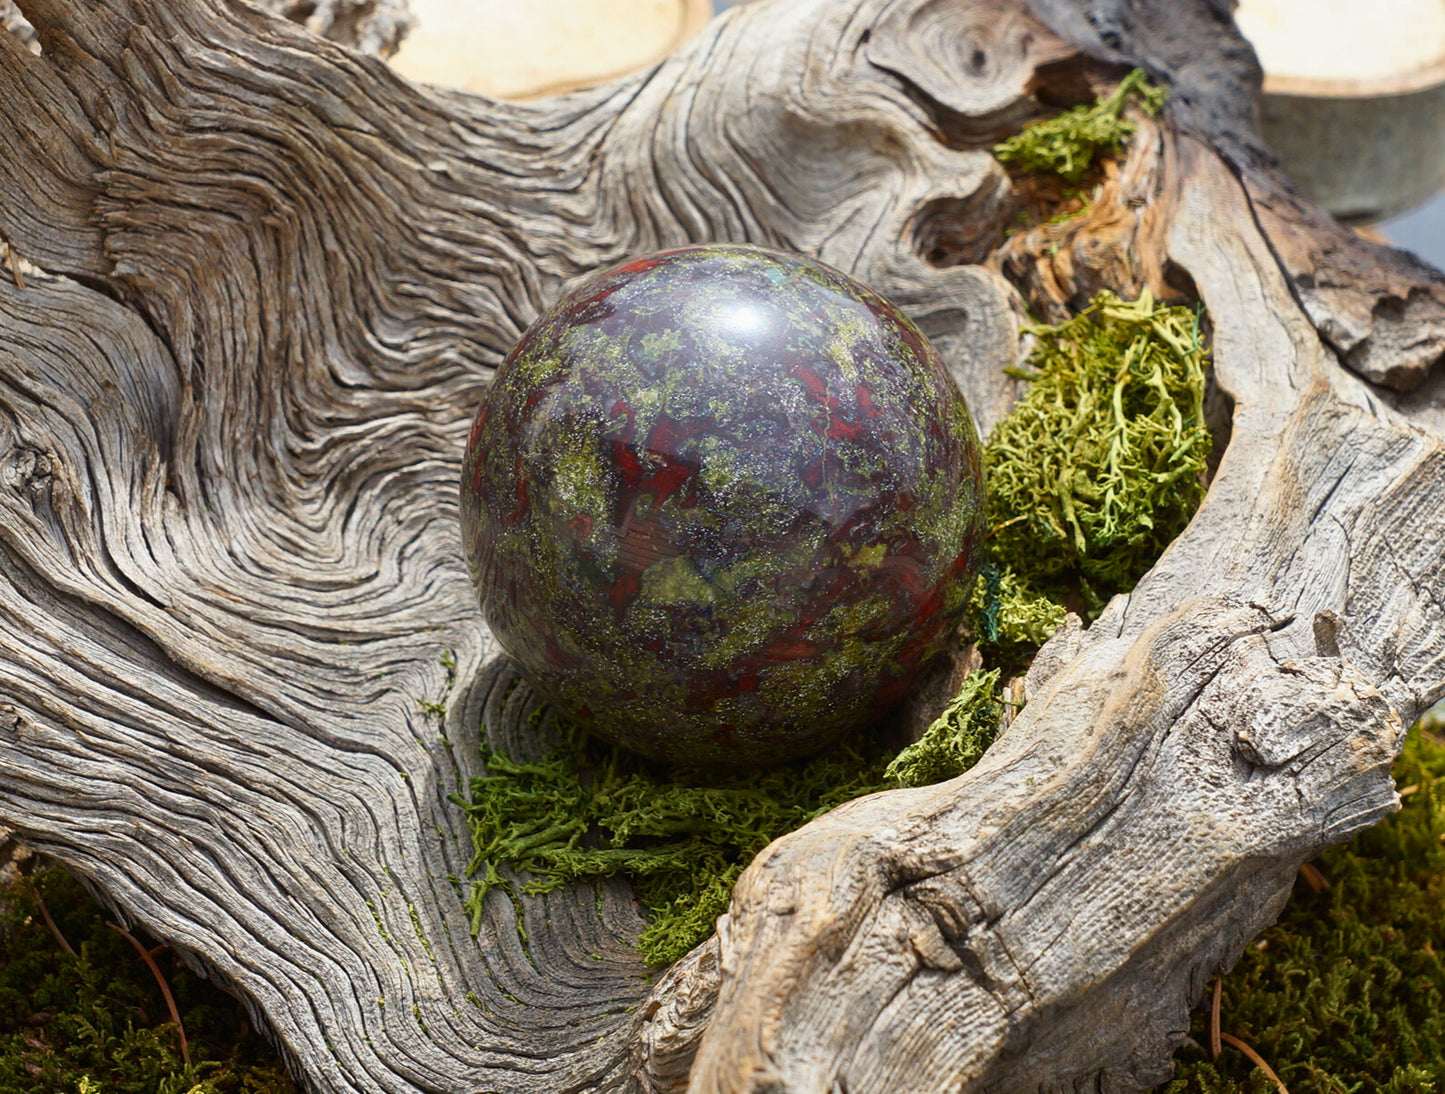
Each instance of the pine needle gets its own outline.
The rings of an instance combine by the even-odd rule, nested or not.
[[[1236,1048],[1240,1051],[1253,1063],[1262,1070],[1268,1079],[1274,1083],[1280,1094],[1289,1094],[1287,1087],[1266,1061],[1249,1045],[1241,1039],[1228,1033],[1221,1033],[1220,1037],[1223,1042]]]
[[[191,1063],[188,1041],[177,1005],[169,984],[161,972],[150,951],[145,947],[131,934],[112,921],[107,921],[105,925],[126,940],[137,952],[148,968],[160,990],[172,1021],[176,1028],[183,1061],[188,1067]]]
[[[1209,1025],[1209,1043],[1211,1059],[1217,1061],[1222,1052],[1221,1010],[1223,979],[1217,976],[1214,981],[1210,1010]]]

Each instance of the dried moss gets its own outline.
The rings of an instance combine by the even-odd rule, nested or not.
[[[1445,824],[1445,742],[1417,726],[1394,770],[1400,786],[1417,788],[1405,797],[1402,811],[1344,845],[1326,852],[1315,863],[1330,885],[1318,894],[1300,881],[1278,923],[1259,937],[1223,981],[1221,1027],[1254,1048],[1294,1094],[1338,1094],[1359,1091],[1401,1093],[1445,1089]],[[1190,1040],[1176,1058],[1175,1081],[1159,1089],[1165,1094],[1270,1094],[1277,1088],[1236,1049],[1226,1047],[1217,1063],[1209,1060],[1206,1010],[1195,1014]]]
[[[127,941],[106,925],[105,915],[71,876],[54,869],[37,873],[31,883],[3,894],[4,914],[0,916],[0,1094],[296,1094],[296,1089],[272,1049],[248,1026],[238,1002],[175,961],[157,957],[173,993],[188,1040],[191,1063],[182,1061],[176,1029],[155,980]],[[36,892],[75,954],[67,954],[46,924]]]
[[[1041,622],[1035,603],[1042,596],[1063,604],[1075,596],[1086,617],[1097,613],[1109,596],[1130,590],[1189,521],[1204,495],[1204,476],[1211,440],[1202,412],[1207,358],[1196,310],[1158,305],[1147,291],[1130,303],[1105,290],[1078,316],[1056,326],[1035,326],[1028,394],[993,432],[985,448],[992,551],[1020,620],[1018,633]]]
[[[1136,69],[1123,79],[1113,93],[1093,104],[1075,107],[1051,118],[1031,123],[1014,136],[994,147],[994,155],[999,161],[1025,172],[1057,175],[1073,184],[1084,181],[1100,152],[1118,152],[1136,129],[1135,124],[1124,117],[1124,109],[1131,97],[1145,114],[1152,117],[1162,108],[1167,94],[1164,89],[1152,86],[1142,70]]]

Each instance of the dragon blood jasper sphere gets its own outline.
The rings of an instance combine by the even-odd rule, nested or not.
[[[502,365],[474,422],[465,459],[461,503],[464,546],[487,621],[526,679],[559,709],[603,738],[654,758],[700,763],[765,764],[805,755],[887,711],[950,642],[971,587],[980,546],[983,505],[979,445],[966,405],[934,348],[894,306],[869,288],[816,261],[750,247],[711,244],[659,253],[604,271],[568,295],[531,327]]]

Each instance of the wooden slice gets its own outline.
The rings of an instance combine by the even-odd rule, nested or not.
[[[1305,195],[1342,219],[1364,221],[1386,219],[1426,200],[1445,183],[1445,3],[1440,0],[1393,0],[1365,6],[1342,0],[1245,0],[1237,14],[1240,27],[1255,45],[1265,73],[1260,109],[1261,134],[1279,156],[1284,170]]]
[[[712,0],[535,0],[521,4],[513,0],[411,0],[415,25],[390,61],[396,70],[412,80],[498,97],[520,99],[556,93],[604,82],[657,62],[698,32],[712,15]]]

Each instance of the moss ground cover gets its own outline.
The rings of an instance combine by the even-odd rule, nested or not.
[[[238,1002],[163,953],[152,954],[175,1000],[182,1025],[175,1026],[158,983],[131,944],[107,924],[106,916],[73,877],[52,868],[0,896],[5,909],[0,918],[0,1094],[297,1094],[276,1053],[250,1027]],[[181,1048],[180,1029],[185,1032],[187,1062]]]
[[[1223,978],[1220,1028],[1251,1047],[1274,1071],[1292,1094],[1400,1093],[1445,1090],[1445,828],[1445,739],[1419,726],[1411,734],[1394,772],[1405,796],[1402,811],[1343,846],[1328,851],[1314,864],[1329,886],[1318,893],[1301,879],[1278,923],[1253,942],[1237,966]],[[1279,1088],[1238,1049],[1226,1046],[1217,1061],[1210,1056],[1207,1008],[1195,1013],[1190,1039],[1177,1058],[1174,1081],[1161,1089],[1162,1094],[1265,1094]]]
[[[1124,116],[1124,107],[1133,99],[1145,114],[1152,117],[1163,107],[1166,91],[1151,85],[1143,71],[1136,69],[1123,79],[1111,94],[1095,103],[1077,106],[1050,118],[1033,123],[994,148],[996,158],[1019,171],[1056,176],[1070,183],[1084,182],[1101,154],[1120,152],[1137,127]]]

